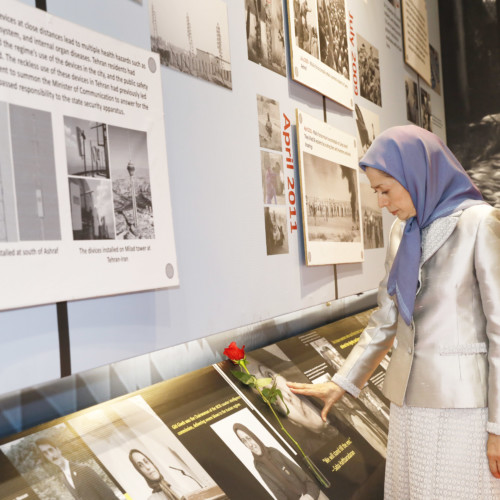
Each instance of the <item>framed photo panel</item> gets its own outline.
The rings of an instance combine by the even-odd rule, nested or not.
[[[364,260],[362,222],[361,213],[356,141],[354,137],[308,115],[296,109],[297,137],[299,157],[302,210],[306,264],[310,266],[317,265],[359,262]]]
[[[288,0],[289,30],[291,61],[291,75],[294,80],[328,97],[349,109],[353,109],[353,88],[351,78],[351,54],[349,47],[345,0]]]

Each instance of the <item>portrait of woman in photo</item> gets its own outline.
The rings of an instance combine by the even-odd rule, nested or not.
[[[129,453],[129,459],[133,466],[145,480],[148,485],[152,490],[151,494],[148,498],[148,500],[183,500],[185,497],[175,491],[171,484],[168,483],[160,472],[157,466],[142,452],[136,449],[132,449]]]
[[[323,419],[346,391],[356,398],[376,368],[392,348],[392,352],[382,391],[391,402],[384,499],[500,499],[500,211],[484,202],[481,194],[453,154],[436,135],[415,125],[389,128],[377,137],[360,162],[378,198],[378,203],[396,217],[391,230],[385,265],[386,274],[378,288],[378,304],[358,342],[330,382],[319,384],[288,383],[291,390],[297,394],[317,397],[324,402]]]
[[[311,478],[296,464],[287,457],[281,452],[275,448],[264,445],[258,437],[244,425],[236,422],[233,426],[233,430],[238,438],[252,453],[255,467],[265,483],[278,500],[317,500],[320,496],[321,492],[315,481]]]

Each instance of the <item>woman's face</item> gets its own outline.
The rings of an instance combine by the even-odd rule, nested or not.
[[[416,215],[416,210],[410,195],[408,191],[394,178],[384,175],[380,170],[367,166],[365,172],[370,182],[371,186],[378,195],[378,204],[380,208],[386,208],[391,214],[396,216],[401,220],[406,220]]]
[[[250,436],[247,434],[242,430],[237,430],[237,435],[240,440],[252,453],[256,455],[260,455],[262,454],[262,450],[258,443]]]
[[[154,464],[145,456],[141,453],[136,452],[132,454],[132,459],[143,476],[147,479],[152,481],[156,481],[160,479],[160,474],[158,470]]]

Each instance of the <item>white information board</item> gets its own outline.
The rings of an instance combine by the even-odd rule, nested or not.
[[[174,286],[179,284],[170,204],[159,59],[157,55],[110,38],[11,0],[4,0],[0,17],[0,152],[0,269],[5,285],[0,293],[0,309]]]
[[[307,265],[337,264],[364,261],[363,243],[363,236],[360,201],[356,141],[354,137],[308,115],[297,109],[296,114],[302,205],[302,212],[306,260]]]

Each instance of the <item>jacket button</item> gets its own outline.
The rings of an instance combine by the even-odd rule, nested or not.
[[[413,351],[412,347],[409,347],[408,350],[408,354],[410,354],[410,356],[413,352]]]

